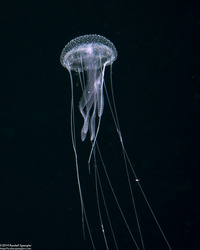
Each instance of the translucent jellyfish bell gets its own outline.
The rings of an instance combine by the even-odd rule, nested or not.
[[[78,37],[69,42],[62,51],[60,59],[62,65],[70,71],[71,82],[72,80],[71,70],[72,71],[78,72],[83,91],[83,94],[79,104],[79,109],[84,119],[84,123],[81,132],[81,138],[83,142],[86,137],[89,127],[90,129],[90,140],[93,141],[98,132],[99,126],[96,131],[95,123],[96,117],[97,112],[99,119],[103,112],[104,103],[103,92],[103,87],[105,67],[112,64],[116,60],[117,56],[117,51],[113,43],[104,37],[96,34],[92,34]],[[93,106],[93,112],[91,110]]]
[[[101,69],[103,65],[110,65],[116,60],[117,56],[117,51],[114,45],[111,41],[104,37],[96,34],[88,35],[78,37],[70,41],[64,48],[61,54],[60,58],[61,64],[65,67],[70,71],[83,72],[83,70],[96,69]]]

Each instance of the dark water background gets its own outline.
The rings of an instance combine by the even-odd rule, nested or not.
[[[113,64],[113,81],[121,128],[126,147],[146,194],[173,249],[199,249],[199,129],[200,125],[199,116],[200,106],[199,31],[200,27],[199,8],[195,1],[109,1],[43,1],[11,1],[0,1],[1,46],[0,75],[0,237],[0,243],[31,244],[33,249],[92,249],[89,238],[84,242],[82,233],[80,204],[76,178],[75,166],[70,134],[70,84],[68,72],[60,65],[59,58],[61,51],[67,42],[80,35],[95,33],[109,38],[115,45],[119,54],[117,61]],[[139,199],[138,211],[140,211],[146,245],[146,249],[167,249],[149,216]],[[102,138],[100,142],[102,148],[107,145],[111,145],[108,151],[105,147],[105,157],[109,162],[111,150],[115,153],[114,144],[109,144],[109,140],[117,140],[109,123],[109,111],[106,104],[101,128]],[[125,248],[120,242],[121,227],[116,225],[120,249],[134,249],[128,242]],[[113,169],[109,170],[112,176],[119,174],[117,162],[114,158]],[[95,239],[98,249],[104,249],[100,233]],[[92,220],[92,231],[95,235],[99,221]],[[91,177],[87,172],[82,174],[87,183]],[[97,209],[88,207],[88,218]],[[115,185],[119,190],[126,184],[120,181]],[[90,186],[84,188],[85,194],[93,193]],[[82,125],[82,119],[77,112],[77,124]],[[80,162],[84,162],[85,151],[81,151]],[[105,78],[109,80],[109,71]]]

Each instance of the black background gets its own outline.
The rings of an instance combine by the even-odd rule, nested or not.
[[[1,53],[0,62],[0,182],[0,243],[31,244],[33,249],[92,249],[88,235],[85,242],[82,233],[80,204],[76,177],[75,166],[70,134],[70,101],[71,95],[69,73],[60,65],[59,57],[64,45],[77,36],[96,33],[105,36],[115,44],[119,54],[117,61],[113,65],[113,81],[117,106],[121,128],[126,147],[145,192],[172,248],[173,249],[199,249],[199,184],[198,180],[199,170],[199,118],[200,98],[199,41],[199,6],[192,1],[144,1],[44,1],[13,1],[0,1],[0,46]],[[159,232],[154,233],[155,224],[149,218],[149,213],[141,213],[146,249],[167,249]],[[103,136],[100,142],[102,147],[111,139],[117,140],[117,135],[112,137],[109,132],[109,110],[106,103],[99,137]],[[120,227],[118,226],[119,249],[135,249],[128,242],[125,247],[120,241]],[[104,249],[100,232],[95,240],[97,249]],[[77,112],[77,140],[80,141],[78,128],[82,126],[82,119]],[[99,226],[98,217],[91,227],[93,233]],[[114,163],[111,175],[117,175],[118,165]],[[87,209],[88,217],[92,216],[93,209]],[[87,174],[87,163],[84,167],[86,172],[85,178],[93,178]],[[85,188],[85,196],[90,195],[90,189]],[[120,181],[117,186],[121,189],[124,184]],[[88,157],[83,150],[80,157]],[[105,157],[109,159],[110,154],[109,149]],[[143,210],[139,200],[138,210]],[[110,79],[108,71],[105,79]],[[111,152],[116,149],[110,145]]]

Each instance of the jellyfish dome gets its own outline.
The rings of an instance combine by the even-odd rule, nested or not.
[[[62,65],[70,71],[82,72],[89,69],[98,69],[102,67],[102,65],[110,65],[116,60],[117,56],[117,51],[114,45],[111,41],[104,37],[100,35],[94,34],[86,35],[78,37],[70,41],[64,48],[61,54],[60,59]]]

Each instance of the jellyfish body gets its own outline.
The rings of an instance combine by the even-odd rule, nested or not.
[[[95,123],[97,113],[99,118],[102,116],[104,105],[103,87],[104,79],[105,67],[112,64],[116,60],[117,56],[117,51],[114,45],[109,40],[104,37],[99,35],[94,34],[92,35],[87,35],[79,37],[73,40],[66,45],[61,54],[60,60],[62,65],[67,68],[69,72],[74,71],[79,73],[80,79],[81,83],[82,81],[83,93],[81,99],[79,103],[79,109],[84,119],[84,123],[81,132],[81,137],[82,141],[84,141],[88,132],[88,128],[90,131],[90,140],[93,141],[95,137],[96,133],[96,129]],[[85,83],[85,76],[86,78],[86,86]]]

